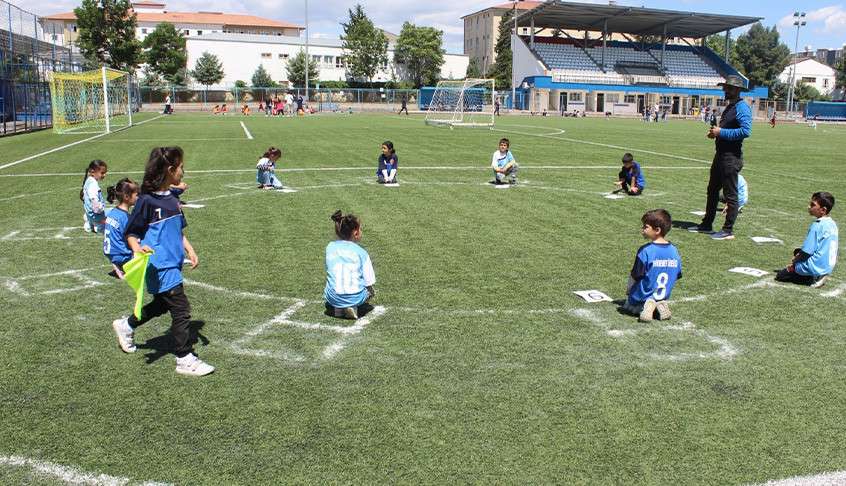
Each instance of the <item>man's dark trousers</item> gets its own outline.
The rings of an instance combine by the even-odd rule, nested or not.
[[[743,166],[743,159],[732,152],[717,152],[711,166],[709,182],[707,192],[706,213],[700,226],[711,228],[716,215],[720,191],[722,190],[726,203],[727,210],[724,224],[722,231],[732,234],[734,225],[738,212],[738,197],[737,193],[738,175]]]

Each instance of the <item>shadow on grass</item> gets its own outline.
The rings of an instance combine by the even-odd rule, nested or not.
[[[154,363],[163,357],[174,352],[175,346],[175,342],[169,329],[165,334],[148,340],[142,344],[136,346],[141,349],[150,350],[150,352],[145,353],[145,359],[147,364]],[[192,346],[201,343],[204,347],[210,343],[209,339],[199,332],[205,325],[205,321],[193,320],[189,324],[189,341]]]
[[[675,228],[680,229],[687,230],[692,227],[699,225],[700,223],[693,222],[689,221],[678,220],[674,220],[672,223],[672,227]]]

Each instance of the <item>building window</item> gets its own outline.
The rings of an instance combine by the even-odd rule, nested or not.
[[[823,87],[826,88],[829,86],[829,79],[824,79],[823,82]]]
[[[197,35],[203,35],[203,31],[202,30],[198,30],[197,33]]]
[[[631,104],[636,103],[636,96],[634,95],[625,95],[624,98],[624,103],[629,103]]]
[[[578,92],[572,92],[570,93],[569,94],[569,101],[579,102],[582,101],[582,93]]]
[[[146,35],[148,32],[149,31],[145,28],[142,28],[141,31],[141,33]]]
[[[605,102],[608,103],[619,103],[619,96],[621,96],[617,93],[606,93],[605,96]]]
[[[327,67],[331,67],[333,63],[333,57],[331,56],[324,56],[323,59],[323,64]]]
[[[287,54],[280,53],[279,55],[278,53],[278,58],[281,59],[288,59],[289,55]]]
[[[660,99],[660,104],[665,105],[670,105],[672,102],[672,100],[670,96],[661,96]]]
[[[189,36],[190,34],[190,30],[186,30],[188,29],[184,30],[184,34],[185,36]]]
[[[77,26],[76,24],[72,24],[71,27],[72,32],[77,32]]]
[[[261,53],[261,58],[266,59],[272,58],[272,54],[270,53]]]
[[[816,83],[816,78],[814,77],[802,77],[801,80],[802,82],[811,84]]]
[[[341,56],[339,56],[335,58],[335,67],[340,69],[344,67],[344,58]]]

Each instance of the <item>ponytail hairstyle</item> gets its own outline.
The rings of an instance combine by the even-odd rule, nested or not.
[[[107,198],[108,202],[113,204],[117,201],[118,205],[119,204],[128,199],[134,194],[139,192],[139,188],[138,184],[128,178],[122,178],[116,185],[107,187]]]
[[[141,194],[153,193],[160,190],[167,179],[168,170],[172,170],[180,166],[183,161],[184,152],[180,147],[175,146],[171,147],[158,147],[152,150],[145,168],[144,178],[141,187]]]
[[[107,164],[103,160],[95,159],[90,162],[87,168],[83,177],[82,185],[82,189],[80,191],[80,200],[84,200],[84,189],[85,183],[88,177],[92,172],[102,168],[107,170]]]
[[[273,146],[272,146],[266,150],[262,157],[263,158],[270,158],[271,156],[278,157],[276,158],[281,157],[282,153],[280,149]]]
[[[388,149],[392,155],[395,154],[395,151],[393,143],[390,141],[384,141],[382,145],[388,148]]]
[[[338,237],[343,240],[351,240],[354,232],[360,229],[361,225],[359,218],[351,214],[343,215],[342,210],[338,210],[331,215],[331,219],[335,222],[335,232]]]

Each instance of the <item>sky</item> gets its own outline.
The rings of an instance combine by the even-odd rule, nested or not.
[[[765,26],[777,25],[784,41],[793,51],[796,40],[796,29],[793,25],[793,13],[797,9],[805,12],[807,25],[799,30],[799,50],[823,48],[839,48],[846,44],[846,0],[839,4],[836,0],[748,0],[739,3],[735,0],[618,0],[618,5],[761,17]],[[360,0],[366,12],[376,25],[390,32],[398,34],[404,21],[409,21],[417,25],[436,27],[444,32],[445,47],[449,53],[463,53],[463,16],[503,2],[495,0]],[[161,0],[169,11],[219,11],[227,13],[245,13],[305,25],[305,0]],[[310,0],[309,5],[309,37],[338,37],[342,32],[339,22],[348,19],[348,10],[356,0]],[[36,14],[43,15],[69,11],[80,4],[80,0],[8,0],[13,4]],[[732,34],[735,38],[744,29],[739,29]],[[606,3],[597,0],[590,3]]]

